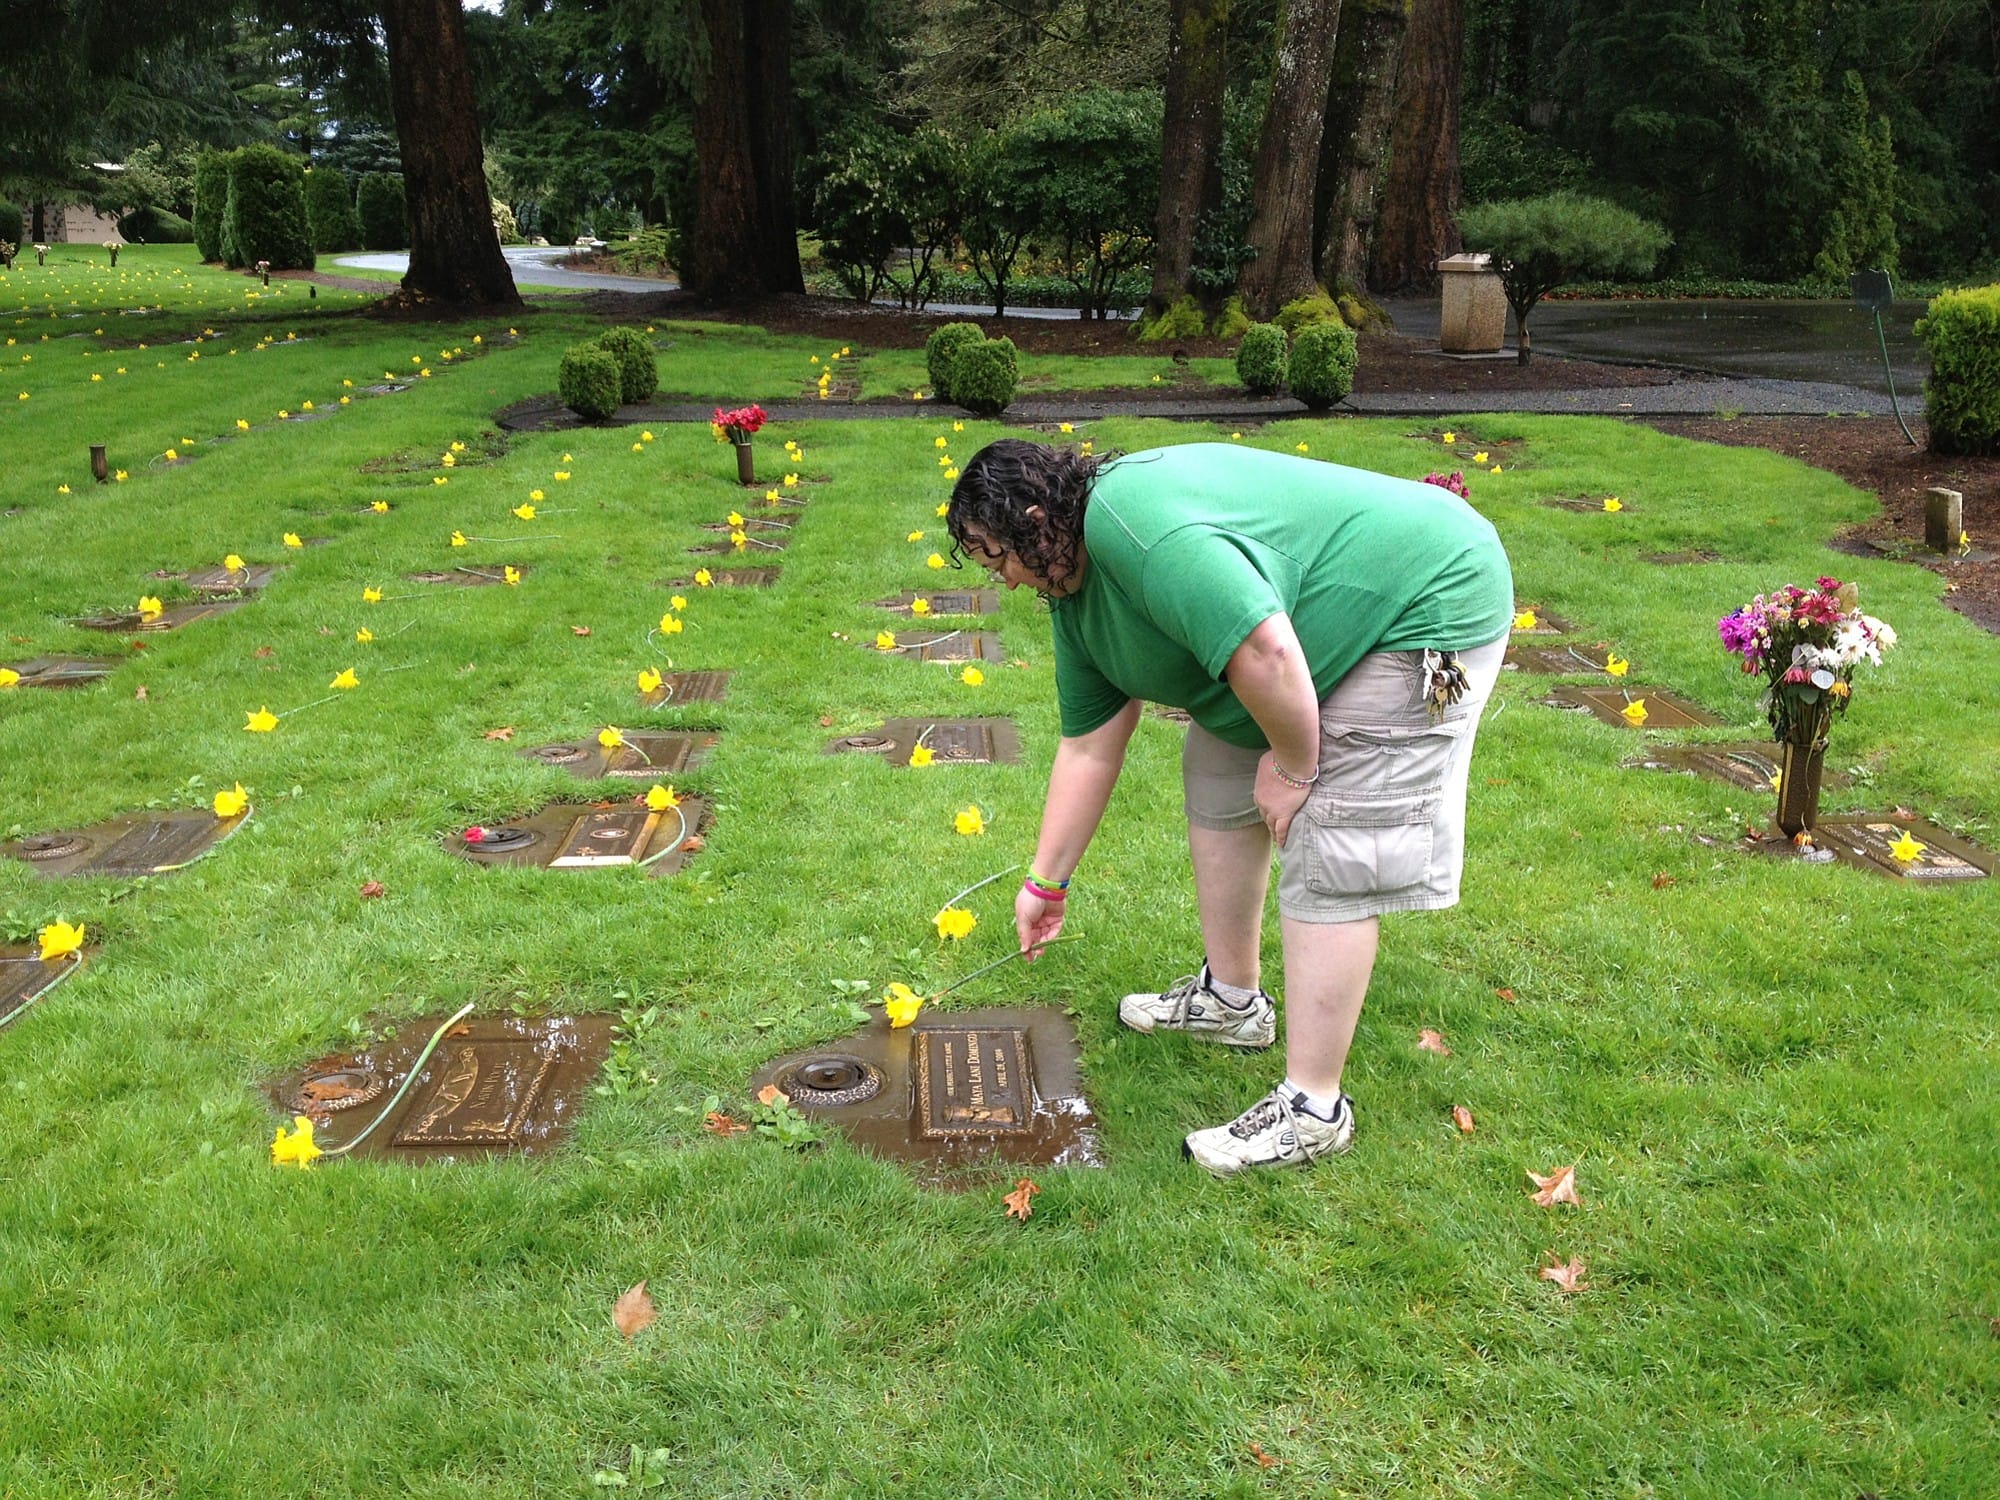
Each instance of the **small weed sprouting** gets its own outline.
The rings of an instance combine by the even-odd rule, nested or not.
[[[648,1006],[642,1010],[635,1006],[620,1008],[618,1022],[613,1031],[609,1052],[601,1070],[602,1081],[592,1087],[597,1096],[623,1098],[648,1091],[658,1084],[659,1078],[645,1066],[639,1055],[639,1050],[646,1036],[658,1022],[658,1006]]]
[[[592,1476],[592,1485],[602,1489],[625,1488],[644,1490],[661,1488],[669,1482],[670,1450],[663,1448],[647,1449],[634,1442],[630,1448],[626,1470],[599,1468]]]

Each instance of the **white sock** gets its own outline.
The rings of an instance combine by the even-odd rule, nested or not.
[[[1302,1110],[1323,1121],[1331,1123],[1338,1118],[1343,1095],[1338,1091],[1330,1098],[1323,1095],[1317,1095],[1303,1088],[1288,1077],[1283,1081],[1282,1088],[1291,1100],[1294,1110]]]
[[[1233,1009],[1244,1009],[1251,1005],[1258,991],[1225,984],[1218,980],[1204,962],[1203,975],[1206,986]]]

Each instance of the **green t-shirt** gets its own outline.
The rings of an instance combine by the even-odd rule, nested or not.
[[[1101,727],[1136,697],[1184,708],[1205,728],[1229,743],[1261,749],[1266,738],[1223,678],[1230,656],[1257,625],[1281,611],[1290,617],[1323,698],[1364,655],[1378,651],[1471,648],[1505,636],[1513,613],[1511,571],[1494,527],[1468,505],[1442,487],[1257,449],[1205,442],[1144,451],[1107,463],[1093,484],[1084,522],[1085,579],[1078,593],[1052,602],[1062,733],[1074,737]]]

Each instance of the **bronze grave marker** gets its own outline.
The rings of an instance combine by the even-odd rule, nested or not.
[[[1994,872],[1993,854],[1924,819],[1867,814],[1818,820],[1812,831],[1816,843],[1848,864],[1919,884],[1984,880]],[[1911,860],[1900,860],[1892,849],[1906,835],[1923,846]]]
[[[718,568],[711,570],[710,584],[719,587],[770,587],[778,581],[781,571],[778,566],[764,567],[740,567]],[[675,589],[683,589],[700,586],[691,576],[661,580],[658,586]]]
[[[247,812],[225,819],[205,810],[131,814],[84,827],[36,834],[0,845],[0,853],[26,861],[39,876],[54,877],[107,875],[136,876],[166,874],[185,866],[231,834],[250,816]]]
[[[240,598],[211,598],[169,605],[157,614],[143,615],[136,611],[78,618],[71,622],[80,628],[119,633],[161,633],[171,631],[200,620],[227,613],[243,606],[248,600]]]
[[[1781,767],[1782,747],[1773,741],[1751,741],[1692,745],[1652,746],[1630,764],[1634,767],[1696,774],[1750,791],[1771,792]],[[1835,772],[1824,773],[1821,784],[1833,786],[1845,785],[1847,778]]]
[[[1691,702],[1662,689],[1641,685],[1606,687],[1584,685],[1560,685],[1541,701],[1551,706],[1583,711],[1614,727],[1641,729],[1673,729],[1716,726],[1724,722]],[[1631,704],[1643,702],[1646,717],[1639,721],[1624,712]]]
[[[19,1013],[41,998],[81,965],[80,959],[74,957],[45,962],[40,958],[37,946],[0,946],[0,1026],[4,1026]]]
[[[917,1032],[917,1124],[925,1138],[949,1140],[1023,1134],[1031,1130],[1033,1089],[1025,1030],[1009,1028],[983,1029],[936,1024]]]
[[[932,751],[934,764],[1015,763],[1020,755],[1019,736],[1010,719],[994,718],[926,720],[905,718],[888,720],[878,731],[842,736],[827,743],[827,753],[858,753],[883,756],[891,765],[906,766],[919,743]]]
[[[1503,669],[1541,675],[1578,675],[1592,673],[1602,676],[1607,675],[1604,663],[1607,649],[1600,645],[1588,648],[1575,648],[1560,646],[1532,646],[1509,643],[1503,662]]]
[[[430,570],[414,572],[405,575],[410,581],[466,587],[480,587],[506,584],[506,570],[511,566],[517,579],[525,576],[530,570],[528,565],[480,564],[458,565],[449,570]]]
[[[677,806],[655,813],[633,801],[612,807],[556,803],[529,814],[488,825],[481,825],[447,836],[445,849],[476,864],[538,867],[571,870],[639,865],[651,879],[677,872],[700,847],[708,808],[704,798],[680,793]]]
[[[648,707],[664,708],[692,702],[715,702],[724,699],[731,671],[674,671],[663,673],[660,685],[653,690],[641,694],[641,699]]]
[[[280,570],[279,566],[267,564],[251,564],[239,569],[228,569],[218,564],[192,571],[184,575],[187,585],[198,594],[236,595],[258,591],[267,586]]]
[[[1531,627],[1513,626],[1513,635],[1566,635],[1574,633],[1575,626],[1563,617],[1543,611],[1537,607],[1516,605],[1516,615],[1533,612],[1536,623]]]
[[[18,687],[66,688],[100,681],[120,664],[120,658],[74,655],[41,656],[13,663],[0,663],[19,674]]]
[[[681,774],[698,766],[717,742],[717,734],[705,731],[623,730],[623,743],[609,748],[593,738],[527,748],[519,752],[526,757],[567,771],[582,779],[667,777]]]
[[[907,615],[912,613],[911,605],[919,598],[929,601],[929,616],[968,616],[992,614],[998,611],[997,591],[989,588],[954,588],[935,590],[906,590],[894,597],[875,601],[876,607]]]
[[[998,634],[992,631],[958,630],[949,632],[905,631],[893,633],[895,645],[890,651],[878,646],[871,640],[862,642],[868,649],[886,655],[893,654],[907,656],[923,662],[958,664],[976,662],[1002,663],[1005,659]]]
[[[685,549],[687,554],[702,556],[748,556],[781,552],[787,548],[790,539],[788,533],[781,533],[775,536],[752,537],[747,535],[743,546],[739,547],[732,542],[725,542],[702,544]]]

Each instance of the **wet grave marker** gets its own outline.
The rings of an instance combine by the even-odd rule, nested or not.
[[[935,763],[981,764],[1018,762],[1020,753],[1019,736],[1011,720],[1003,718],[948,719],[932,720],[904,718],[888,720],[879,731],[837,737],[826,746],[827,753],[856,753],[881,756],[892,765],[906,766],[919,742],[932,751]]]
[[[998,633],[983,631],[954,631],[948,632],[904,631],[893,633],[894,649],[887,651],[870,641],[863,642],[867,649],[886,655],[894,654],[908,656],[923,662],[948,663],[964,663],[978,661],[1000,663],[1005,661]]]
[[[1509,643],[1503,662],[1503,669],[1542,675],[1576,675],[1590,673],[1602,676],[1607,675],[1604,662],[1608,648],[1601,643],[1585,648],[1557,646],[1532,646]]]
[[[1771,792],[1781,769],[1782,747],[1771,740],[1690,745],[1649,747],[1643,755],[1627,764],[1638,768],[1694,774],[1750,791]],[[1836,771],[1823,774],[1822,785],[1845,786],[1847,778]]]
[[[718,702],[725,697],[731,671],[674,671],[663,674],[659,687],[640,695],[647,707],[664,708],[691,702]]]
[[[29,660],[1,664],[19,675],[18,687],[68,688],[100,681],[120,664],[120,658],[71,655],[37,657]]]
[[[206,810],[127,815],[80,828],[49,831],[0,844],[0,853],[25,861],[39,875],[47,877],[92,876],[144,876],[170,873],[192,862],[235,831],[249,817],[247,813],[223,819]]]
[[[782,569],[775,566],[720,568],[711,570],[710,584],[719,587],[770,587],[778,581]],[[675,589],[684,589],[698,586],[692,576],[660,580],[656,586]]]
[[[255,564],[236,569],[226,568],[218,564],[181,574],[159,574],[154,576],[182,578],[196,594],[209,595],[213,594],[232,595],[255,592],[265,588],[282,569],[277,565]]]
[[[527,564],[502,565],[471,564],[457,566],[447,571],[431,570],[410,573],[404,576],[414,582],[467,587],[480,587],[505,584],[507,570],[511,566],[517,578],[524,577],[531,570]]]
[[[874,601],[876,607],[907,615],[911,613],[911,606],[920,597],[928,602],[930,616],[971,616],[992,614],[998,611],[997,591],[991,588],[930,590],[906,590],[894,597]]]
[[[1720,561],[1720,554],[1707,549],[1693,549],[1684,551],[1668,552],[1651,552],[1641,554],[1643,561],[1656,566],[1675,566],[1707,564]]]
[[[689,555],[710,556],[726,556],[755,553],[775,553],[784,551],[789,543],[789,534],[782,532],[772,536],[747,537],[744,547],[740,548],[730,541],[697,545],[685,549]]]
[[[1674,729],[1717,726],[1725,722],[1692,703],[1668,691],[1644,685],[1605,687],[1585,685],[1558,685],[1542,702],[1550,706],[1585,712],[1614,727],[1638,729]],[[1625,713],[1628,707],[1643,700],[1646,718],[1637,722]]]
[[[336,1148],[356,1139],[388,1110],[353,1155],[411,1161],[438,1161],[497,1154],[534,1154],[556,1144],[567,1131],[609,1049],[614,1017],[600,1014],[538,1017],[475,1016],[451,1028],[400,1100],[396,1097],[443,1016],[400,1023],[395,1039],[324,1057],[268,1086],[271,1101],[288,1114],[305,1114],[314,1120],[316,1140],[325,1148]]]
[[[4,1026],[18,1014],[50,991],[81,964],[75,958],[44,962],[40,957],[38,949],[31,946],[0,946],[0,1026]]]
[[[1537,607],[1516,605],[1516,616],[1526,613],[1533,613],[1536,623],[1531,627],[1513,626],[1513,633],[1517,635],[1552,636],[1574,634],[1575,626],[1563,617],[1543,611]]]
[[[700,846],[708,806],[702,797],[681,794],[677,806],[658,813],[629,803],[616,806],[551,804],[534,813],[451,835],[444,844],[448,851],[479,865],[505,865],[574,870],[640,865],[651,879],[677,872]]]
[[[1812,831],[1815,842],[1847,864],[1915,883],[1950,882],[1987,879],[1994,871],[1993,854],[1924,819],[1867,814],[1819,820]],[[1906,835],[1923,846],[1911,860],[1898,859],[1893,849]]]
[[[169,605],[156,615],[143,615],[135,611],[108,615],[77,618],[70,622],[81,628],[114,633],[162,633],[172,631],[193,623],[238,609],[249,601],[241,598],[212,598]]]
[[[951,1170],[994,1161],[1101,1165],[1093,1113],[1083,1093],[1074,1027],[1053,1007],[1008,1007],[953,1014],[926,1014],[911,1028],[897,1031],[878,1015],[857,1034],[834,1046],[783,1056],[759,1070],[750,1087],[775,1086],[802,1113],[838,1127],[861,1149],[891,1159]]]
[[[630,730],[621,731],[624,743],[608,748],[594,738],[530,747],[518,752],[526,757],[563,770],[582,779],[663,777],[682,774],[698,766],[718,741],[714,732]]]

